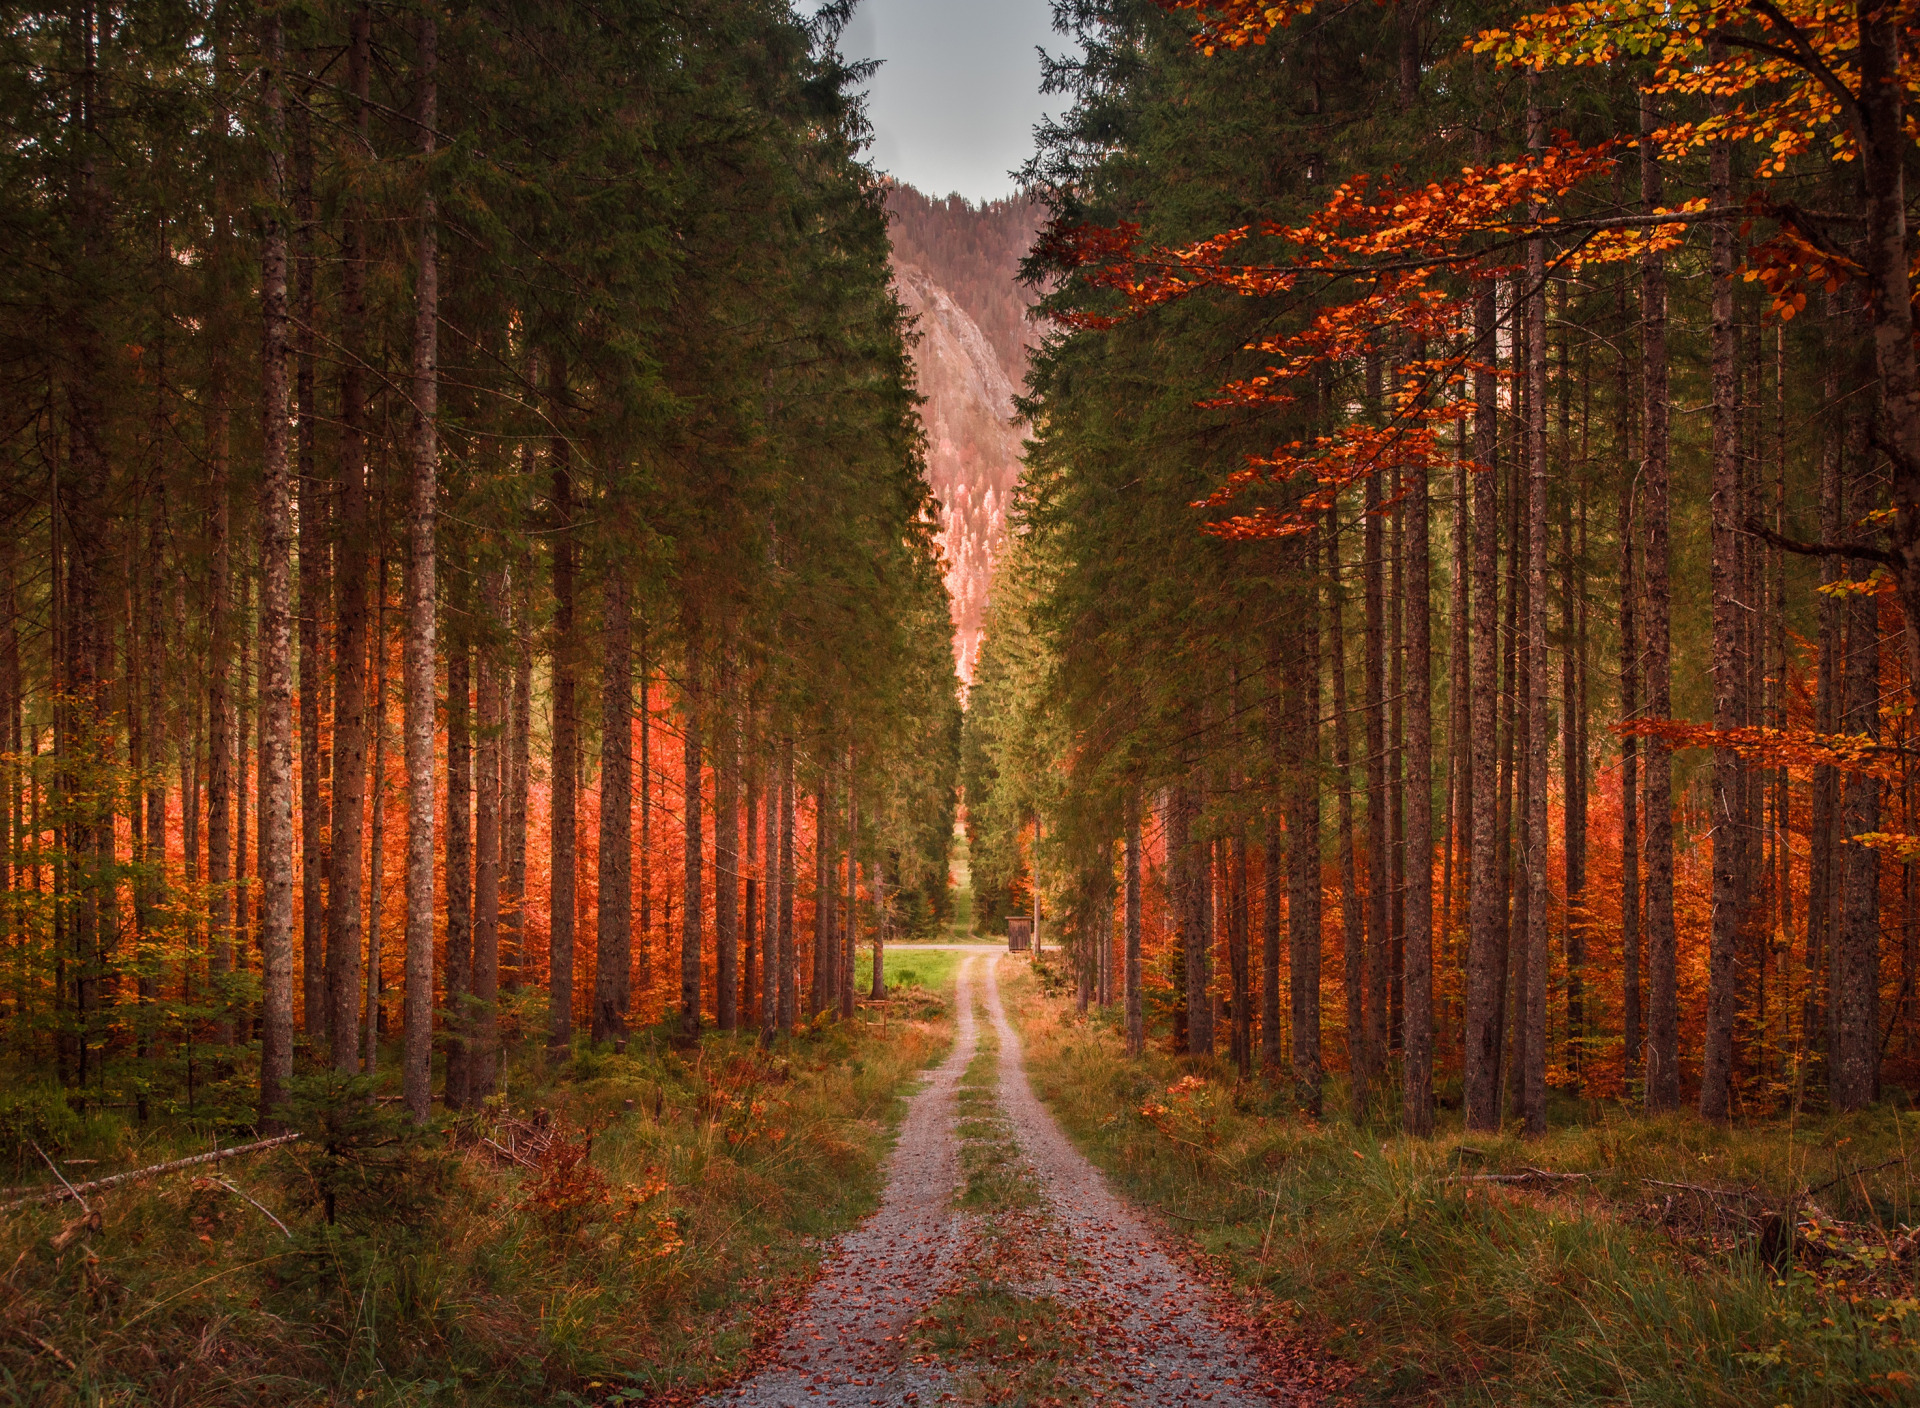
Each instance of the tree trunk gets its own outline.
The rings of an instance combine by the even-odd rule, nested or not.
[[[293,930],[291,639],[292,506],[289,438],[287,229],[280,210],[285,184],[281,138],[284,131],[283,30],[278,10],[264,17],[262,90],[270,207],[264,230],[261,291],[262,316],[263,474],[261,492],[262,585],[261,590],[261,828],[258,865],[262,892],[262,1045],[259,1110],[262,1129],[279,1130],[292,1070],[292,952]]]
[[[369,725],[372,737],[371,787],[373,792],[368,840],[370,867],[367,909],[366,1023],[363,1036],[365,1046],[364,1069],[369,1076],[375,1072],[381,1024],[383,972],[382,923],[384,896],[384,820],[386,791],[385,728],[387,694],[385,609],[387,586],[387,562],[383,549],[378,567],[374,647],[373,690]],[[346,1070],[346,1058],[335,1049],[335,1069]]]
[[[1338,504],[1329,509],[1326,525],[1329,639],[1328,653],[1333,695],[1334,769],[1338,779],[1338,817],[1343,919],[1343,983],[1345,996],[1350,1105],[1356,1123],[1365,1113],[1367,1080],[1364,1015],[1364,924],[1355,853],[1352,781],[1344,626],[1344,594],[1341,577]]]
[[[848,749],[846,769],[848,828],[844,845],[846,860],[846,888],[838,971],[839,985],[838,1003],[842,1020],[851,1021],[855,1014],[854,996],[855,992],[854,971],[857,963],[858,931],[858,852],[859,830],[858,791],[853,750]]]
[[[649,1019],[654,981],[654,942],[652,920],[652,845],[651,689],[652,665],[649,655],[647,626],[643,617],[640,628],[638,662],[640,751],[638,769],[638,784],[640,797],[639,888],[638,922],[641,949],[639,957],[641,998],[638,1008],[642,1023]]]
[[[1363,703],[1367,805],[1367,839],[1366,924],[1363,966],[1363,1025],[1355,1047],[1363,1077],[1355,1083],[1371,1096],[1374,1083],[1386,1070],[1386,979],[1391,941],[1390,832],[1388,766],[1385,596],[1383,578],[1385,544],[1380,473],[1366,477],[1363,519]],[[1376,408],[1380,402],[1378,359],[1368,366],[1369,400]],[[1354,1113],[1357,1122],[1364,1117],[1365,1105],[1356,1097]]]
[[[779,768],[779,894],[778,939],[779,964],[778,1022],[782,1034],[792,1032],[797,1017],[798,991],[794,925],[794,903],[796,883],[794,845],[796,790],[794,742],[789,733],[782,740]]]
[[[1830,993],[1830,1097],[1837,1111],[1863,1109],[1878,1097],[1880,912],[1878,851],[1852,842],[1852,837],[1879,830],[1881,782],[1867,773],[1849,772],[1843,778],[1838,927],[1834,936]],[[1880,646],[1877,596],[1855,596],[1848,605],[1844,676],[1845,702],[1840,732],[1873,740],[1879,737]],[[1849,488],[1846,522],[1860,524],[1878,507],[1868,450],[1870,412],[1862,410],[1851,415],[1844,459]],[[1850,575],[1865,577],[1869,564],[1854,560]]]
[[[1536,238],[1528,242],[1529,323],[1528,355],[1529,563],[1528,568],[1529,774],[1531,785],[1526,791],[1525,861],[1528,902],[1526,940],[1527,993],[1524,1098],[1526,1131],[1534,1137],[1546,1131],[1546,1014],[1549,988],[1548,951],[1548,760],[1549,642],[1547,629],[1548,485],[1546,418],[1546,307],[1544,241]],[[1537,154],[1546,147],[1545,118],[1530,93],[1530,146]],[[1536,203],[1534,219],[1542,212]]]
[[[632,631],[629,587],[617,565],[605,575],[602,634],[601,775],[598,839],[598,879],[595,986],[591,1038],[596,1043],[623,1042],[626,1032],[626,989],[631,966],[632,668]]]
[[[1405,511],[1407,564],[1406,597],[1407,690],[1406,875],[1403,988],[1403,1121],[1407,1133],[1424,1137],[1433,1133],[1432,1063],[1433,1049],[1432,757],[1430,576],[1428,484],[1425,471],[1416,467],[1408,481]]]
[[[835,929],[836,872],[832,860],[834,849],[833,835],[836,807],[832,784],[832,767],[830,761],[822,765],[815,806],[814,919],[808,1017],[817,1017],[835,997],[837,988],[834,960],[838,950]]]
[[[370,641],[368,617],[369,554],[372,529],[367,477],[364,403],[366,214],[357,186],[350,186],[343,216],[340,280],[340,361],[338,449],[339,510],[334,584],[337,627],[332,748],[332,801],[326,989],[332,1064],[337,1071],[352,1072],[358,1059],[363,839],[368,767],[367,675],[370,649],[384,650],[384,641]],[[355,144],[364,149],[368,141],[371,8],[363,4],[355,8],[350,22],[347,71]]]
[[[408,607],[405,652],[405,748],[408,785],[408,832],[406,889],[405,1036],[403,1066],[404,1101],[416,1124],[427,1122],[431,1099],[432,992],[435,828],[434,803],[435,660],[437,440],[437,216],[430,174],[437,132],[437,20],[428,12],[418,19],[416,118],[424,166],[420,202],[420,239],[412,354],[413,437],[409,500]]]
[[[703,633],[696,606],[690,601],[683,603],[683,634],[685,645],[683,701],[683,782],[684,854],[683,928],[680,960],[680,1037],[687,1043],[698,1042],[701,1024],[702,931],[703,907],[702,729],[703,725],[702,664]]]
[[[1500,1125],[1499,1069],[1501,961],[1498,919],[1506,898],[1497,863],[1495,767],[1498,742],[1497,433],[1498,400],[1495,377],[1488,368],[1475,370],[1474,455],[1477,467],[1472,477],[1471,652],[1469,693],[1471,805],[1468,811],[1468,949],[1466,958],[1463,1102],[1467,1129],[1494,1132]],[[1475,345],[1481,358],[1490,363],[1497,356],[1495,288],[1489,280],[1480,285],[1474,303]]]
[[[532,557],[529,551],[520,557],[521,571],[511,585],[513,604],[513,668],[509,725],[511,750],[504,770],[509,793],[505,804],[505,863],[507,867],[507,896],[502,905],[510,916],[510,959],[503,961],[507,986],[517,988],[526,960],[527,922],[527,849],[531,772],[531,683],[533,650],[531,569]],[[523,463],[530,471],[532,455],[530,446],[523,448]]]
[[[298,428],[299,556],[299,714],[301,811],[302,1023],[314,1058],[328,1040],[330,1011],[327,1003],[325,873],[327,829],[322,774],[325,766],[321,735],[327,685],[333,669],[325,648],[325,620],[330,590],[329,497],[316,471],[315,333],[316,327],[314,164],[311,115],[312,82],[306,81],[294,112],[296,348],[295,401]]]
[[[1286,658],[1289,675],[1285,701],[1292,755],[1286,772],[1288,791],[1288,962],[1292,1076],[1297,1103],[1317,1120],[1323,1109],[1324,1069],[1321,1048],[1321,952],[1322,948],[1321,757],[1319,604],[1311,592]],[[1352,875],[1351,848],[1343,841],[1343,871],[1349,882]],[[1336,739],[1344,739],[1344,723],[1337,721]],[[1343,807],[1343,823],[1350,820],[1350,807]],[[1336,622],[1335,670],[1339,663]],[[1311,563],[1311,549],[1302,555]]]
[[[1141,986],[1142,875],[1141,801],[1138,783],[1129,785],[1125,803],[1125,997],[1126,1047],[1129,1057],[1138,1058],[1144,1051],[1144,1027]]]
[[[758,825],[762,788],[763,762],[758,735],[758,719],[754,701],[748,699],[741,753],[745,775],[745,800],[741,831],[744,837],[743,894],[741,917],[742,941],[742,976],[739,1020],[742,1027],[749,1027],[762,1015],[766,965],[757,930],[760,913],[760,893]]]
[[[719,651],[714,705],[715,789],[714,810],[715,844],[716,1019],[721,1031],[735,1031],[739,1024],[738,900],[739,894],[739,820],[738,816],[739,748],[732,647],[728,642]]]
[[[489,564],[483,568],[482,603],[487,635],[476,653],[476,706],[479,737],[475,861],[472,997],[467,1021],[468,1099],[477,1106],[494,1093],[497,1062],[497,1012],[503,807],[503,737],[505,718],[500,651],[496,633],[505,620],[507,608],[503,567]]]
[[[564,435],[556,434],[550,442],[555,529],[552,544],[553,618],[550,651],[551,742],[550,751],[549,1021],[547,1041],[550,1057],[563,1058],[571,1045],[576,917],[577,851],[577,795],[580,773],[577,702],[578,653],[575,638],[575,546],[572,528],[573,505],[570,445]],[[557,410],[565,398],[565,378],[556,356],[549,367],[550,397]]]
[[[1268,697],[1264,718],[1267,734],[1269,771],[1263,856],[1263,892],[1261,950],[1261,1064],[1269,1082],[1277,1079],[1284,1053],[1280,1011],[1280,983],[1282,908],[1282,821],[1288,801],[1285,736],[1287,692],[1289,685],[1280,637],[1270,638],[1266,682]]]
[[[1641,291],[1643,443],[1642,498],[1646,538],[1644,561],[1646,632],[1645,661],[1646,713],[1653,719],[1671,718],[1669,514],[1669,405],[1667,351],[1667,290],[1663,254],[1650,249],[1643,258]],[[1672,753],[1660,739],[1648,739],[1646,753],[1646,902],[1648,981],[1646,1064],[1646,1103],[1650,1110],[1673,1109],[1679,1103],[1677,961],[1673,884]],[[1655,149],[1642,143],[1642,202],[1651,212],[1663,201],[1661,169]],[[1651,96],[1642,94],[1640,116],[1641,131],[1648,134],[1658,125]]]
[[[1748,599],[1742,579],[1739,414],[1736,381],[1737,337],[1733,291],[1734,233],[1730,217],[1712,222],[1710,247],[1711,551],[1713,723],[1717,730],[1730,730],[1746,724],[1746,680],[1739,639]],[[1730,1115],[1738,947],[1744,918],[1742,863],[1746,842],[1745,775],[1739,756],[1730,746],[1712,749],[1712,901],[1707,1003],[1699,1110],[1703,1119],[1724,1123]],[[1709,201],[1722,208],[1731,200],[1731,143],[1723,139],[1709,144]],[[1709,62],[1724,58],[1724,45],[1709,40]],[[1724,116],[1728,100],[1716,96],[1713,111]]]
[[[1631,449],[1635,424],[1628,342],[1627,282],[1624,276],[1619,284],[1617,318],[1619,328],[1618,443],[1622,456],[1618,509],[1618,538],[1620,546],[1620,718],[1627,723],[1640,718],[1639,682],[1641,662],[1637,612],[1638,588],[1634,547],[1638,529],[1636,508],[1637,466]],[[1641,1069],[1641,915],[1638,739],[1628,735],[1621,739],[1621,952],[1623,1017],[1623,1076],[1630,1085]]]
[[[472,867],[473,755],[471,732],[471,652],[464,628],[454,629],[450,619],[446,638],[446,821],[443,860],[446,911],[443,1031],[446,1045],[445,1104],[450,1111],[468,1105],[469,1070],[466,1031],[471,985],[473,945]],[[457,620],[468,616],[468,599],[463,580],[468,563],[455,560],[448,615]]]

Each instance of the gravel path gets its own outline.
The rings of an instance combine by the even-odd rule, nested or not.
[[[1072,1144],[1034,1094],[1023,1064],[1021,1042],[1001,1003],[995,970],[989,967],[985,996],[987,1013],[999,1037],[1000,1101],[1026,1158],[1044,1187],[1052,1216],[1066,1233],[1072,1277],[1061,1290],[1062,1298],[1096,1309],[1099,1328],[1083,1370],[1094,1380],[1117,1387],[1120,1401],[1137,1405],[1305,1403],[1307,1398],[1271,1381],[1256,1350],[1212,1315],[1213,1293],[1168,1257],[1145,1222],[1110,1191],[1102,1175]]]
[[[974,1054],[977,1041],[973,988],[979,957],[962,962],[956,980],[957,1031],[951,1052],[910,1104],[888,1164],[887,1182],[880,1209],[866,1222],[839,1238],[832,1257],[783,1337],[773,1363],[750,1379],[707,1400],[712,1403],[765,1406],[895,1404],[926,1398],[902,1361],[901,1344],[909,1321],[937,1296],[960,1239],[953,1194],[960,1178],[954,1089]]]
[[[1165,1254],[1148,1225],[1113,1194],[1098,1171],[1074,1148],[1034,1094],[1022,1062],[1022,1045],[1000,1002],[996,957],[986,958],[985,1009],[1000,1041],[998,1102],[1023,1156],[1045,1194],[1041,1253],[1050,1259],[1046,1293],[1089,1314],[1075,1317],[1092,1327],[1076,1376],[1096,1401],[1144,1405],[1304,1404],[1311,1396],[1275,1382],[1256,1350],[1212,1313],[1213,1293]],[[960,1174],[954,1088],[976,1051],[973,987],[982,961],[971,957],[959,969],[956,998],[958,1024],[953,1051],[911,1105],[892,1158],[882,1207],[866,1224],[844,1236],[766,1369],[707,1402],[789,1408],[811,1405],[930,1405],[952,1397],[953,1378],[939,1366],[903,1356],[913,1319],[952,1287],[968,1228],[953,1206]]]

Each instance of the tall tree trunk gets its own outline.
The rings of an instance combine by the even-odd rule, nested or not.
[[[262,1047],[259,1106],[262,1127],[279,1129],[292,1069],[292,944],[293,940],[291,638],[292,516],[288,422],[287,229],[281,209],[285,196],[284,159],[280,149],[284,129],[283,30],[277,8],[264,16],[262,89],[270,207],[264,230],[261,295],[263,325],[262,370],[264,463],[261,496],[262,583],[261,594],[261,829],[258,864],[262,891]]]
[[[1477,466],[1472,485],[1471,644],[1469,724],[1471,793],[1469,812],[1468,902],[1463,1091],[1466,1128],[1478,1131],[1498,1130],[1500,1122],[1500,993],[1503,980],[1498,921],[1506,899],[1497,861],[1496,812],[1499,794],[1495,779],[1498,726],[1497,465],[1497,389],[1491,370],[1484,368],[1475,371],[1474,456]],[[1489,280],[1480,285],[1474,302],[1475,346],[1482,361],[1491,363],[1497,355],[1495,287]]]
[[[1806,989],[1802,1007],[1801,1061],[1827,1049],[1825,1037],[1827,1005],[1822,1001],[1822,987],[1830,962],[1839,890],[1838,826],[1840,789],[1838,769],[1817,766],[1813,773],[1809,838],[1808,924],[1804,961]],[[1819,499],[1821,541],[1840,542],[1844,521],[1843,446],[1851,423],[1843,408],[1841,374],[1842,350],[1849,328],[1839,315],[1838,297],[1830,292],[1827,302],[1827,325],[1824,330],[1826,373],[1824,380]],[[1822,601],[1814,727],[1824,733],[1839,733],[1844,702],[1843,646],[1848,606],[1843,598],[1829,592]],[[1821,586],[1829,586],[1844,574],[1840,558],[1824,556],[1820,561]]]
[[[207,774],[206,841],[208,999],[217,1012],[213,1027],[213,1042],[221,1047],[232,1043],[232,1026],[226,1010],[227,976],[232,969],[233,791],[234,718],[231,671],[232,634],[231,579],[230,387],[223,354],[216,352],[210,368],[209,485],[211,497],[208,590],[209,646],[207,669]]]
[[[311,103],[312,84],[307,81],[294,113],[296,346],[295,399],[298,426],[299,546],[299,713],[301,810],[302,1022],[315,1057],[327,1040],[329,1013],[326,1001],[326,914],[324,889],[326,820],[322,781],[324,758],[321,735],[327,683],[333,670],[325,648],[325,620],[330,589],[329,497],[318,476],[316,458],[315,318],[317,313]]]
[[[405,746],[408,787],[407,905],[403,1085],[406,1106],[417,1124],[428,1120],[431,1098],[432,992],[435,827],[434,794],[436,543],[437,465],[437,337],[438,305],[437,214],[430,174],[437,133],[437,19],[430,11],[419,17],[416,46],[416,122],[422,159],[419,248],[412,355],[413,442],[409,500],[408,613],[405,649]]]
[[[639,888],[638,920],[640,939],[640,982],[642,996],[639,1009],[643,1023],[650,1011],[654,979],[654,945],[652,921],[652,843],[651,686],[652,666],[648,650],[648,631],[644,616],[640,625],[638,653],[640,749],[638,779],[640,797]]]
[[[1367,1091],[1364,1012],[1364,921],[1356,866],[1344,620],[1344,596],[1339,538],[1338,504],[1329,509],[1326,525],[1329,641],[1328,654],[1332,684],[1334,767],[1338,780],[1338,817],[1343,926],[1343,982],[1345,997],[1350,1105],[1356,1123],[1364,1114]]]
[[[1363,965],[1363,1025],[1356,1048],[1364,1075],[1357,1083],[1371,1095],[1374,1082],[1386,1071],[1386,975],[1391,939],[1390,837],[1386,679],[1386,628],[1383,574],[1385,546],[1381,508],[1383,486],[1378,472],[1366,477],[1363,522],[1363,708],[1367,802],[1366,932]],[[1379,406],[1378,359],[1369,366],[1369,401]],[[1364,1116],[1364,1105],[1356,1098],[1355,1121]]]
[[[1548,485],[1546,418],[1546,306],[1544,241],[1536,238],[1528,243],[1529,322],[1528,357],[1529,562],[1528,569],[1529,775],[1525,843],[1528,901],[1526,941],[1527,1000],[1524,1087],[1527,1134],[1537,1136],[1546,1131],[1546,1012],[1549,988],[1548,957],[1548,757],[1549,643],[1547,627]],[[1546,148],[1545,118],[1530,92],[1529,145],[1537,154]],[[1533,219],[1542,212],[1536,203]]]
[[[685,645],[683,708],[684,868],[683,919],[680,971],[680,1021],[682,1041],[697,1042],[701,1024],[701,962],[703,901],[702,734],[704,705],[702,671],[703,633],[697,607],[689,600],[683,604],[682,628]]]
[[[510,585],[513,604],[513,670],[509,716],[510,752],[504,768],[509,793],[505,805],[505,853],[507,897],[502,905],[511,917],[510,960],[503,960],[504,980],[509,987],[517,989],[525,965],[528,928],[527,888],[528,832],[531,773],[531,686],[533,647],[532,608],[532,556],[529,551],[520,557],[520,570]],[[523,465],[531,467],[531,446],[523,447]]]
[[[760,951],[757,929],[760,912],[760,890],[758,828],[764,770],[759,740],[756,701],[750,696],[746,706],[741,755],[745,772],[745,797],[741,831],[744,837],[743,894],[741,917],[742,941],[742,969],[740,1023],[744,1028],[754,1023],[764,1007],[765,957]],[[876,992],[876,998],[884,996],[884,992]]]
[[[551,1057],[563,1057],[571,1044],[576,913],[577,855],[577,795],[580,775],[577,688],[578,653],[575,637],[575,546],[572,526],[573,504],[570,444],[562,433],[554,435],[549,447],[552,464],[551,498],[556,526],[551,547],[554,608],[550,649],[550,690],[552,717],[550,751],[549,1019],[547,1044]],[[550,395],[557,409],[565,397],[565,377],[557,357],[549,360]]]
[[[387,557],[383,547],[378,565],[374,644],[373,688],[369,724],[372,740],[371,779],[372,799],[368,841],[370,879],[367,894],[366,942],[367,946],[364,1069],[369,1076],[375,1072],[382,1024],[383,952],[382,919],[384,910],[386,762],[385,751],[387,636],[385,617],[387,590]],[[335,1069],[348,1069],[341,1052],[335,1050]]]
[[[735,1031],[739,1024],[738,900],[739,894],[739,820],[738,816],[739,750],[732,644],[724,643],[718,653],[713,715],[715,759],[714,771],[716,987],[716,1020],[722,1031]]]
[[[830,761],[822,765],[815,806],[814,920],[808,1018],[817,1017],[835,996],[837,986],[834,963],[838,948],[835,926],[836,874],[833,864],[836,805],[832,784],[832,766]]]
[[[601,782],[598,835],[598,879],[595,986],[591,1036],[594,1043],[623,1042],[626,1031],[626,990],[631,969],[632,875],[632,629],[629,587],[617,565],[606,573],[602,625]]]
[[[1142,871],[1141,800],[1138,784],[1132,783],[1126,795],[1125,878],[1125,998],[1126,1044],[1129,1057],[1137,1058],[1144,1052],[1144,1030],[1141,985]]]
[[[796,789],[794,743],[790,733],[782,738],[779,768],[779,886],[778,945],[779,963],[778,1022],[781,1033],[791,1033],[795,1024],[798,1002],[798,990],[794,926],[794,900],[796,884],[794,845]]]
[[[370,649],[384,650],[384,641],[370,641],[368,618],[369,553],[372,533],[364,420],[366,213],[357,184],[350,184],[343,214],[339,338],[341,353],[337,473],[339,482],[337,553],[335,580],[337,628],[332,749],[332,804],[326,985],[332,1065],[343,1073],[355,1069],[360,985],[363,824],[367,792],[367,674]],[[371,7],[358,5],[350,20],[347,72],[354,146],[363,154],[368,142]]]
[[[1408,1133],[1424,1137],[1433,1132],[1432,1074],[1434,1018],[1433,1008],[1432,765],[1430,571],[1428,482],[1424,468],[1415,467],[1408,482],[1405,512],[1407,565],[1406,594],[1407,693],[1406,874],[1403,987],[1403,1121]]]
[[[1833,943],[1830,994],[1830,1097],[1837,1111],[1863,1109],[1878,1097],[1879,1030],[1880,884],[1879,851],[1852,842],[1853,837],[1879,830],[1881,783],[1877,777],[1853,771],[1843,777],[1839,917]],[[1840,731],[1875,741],[1879,735],[1880,643],[1877,596],[1856,596],[1848,606],[1844,672],[1845,702]],[[1850,418],[1844,462],[1850,490],[1845,521],[1860,524],[1878,507],[1869,455],[1869,410],[1856,410]],[[1855,560],[1852,575],[1865,576],[1869,565]]]
[[[1290,642],[1285,705],[1289,723],[1287,734],[1292,746],[1287,773],[1288,801],[1288,961],[1292,1075],[1296,1101],[1316,1119],[1323,1109],[1324,1068],[1321,1049],[1321,966],[1323,885],[1321,843],[1320,605],[1310,590],[1301,621]],[[1352,880],[1351,847],[1342,842],[1344,875]],[[1343,739],[1345,723],[1337,721],[1336,739]],[[1343,808],[1343,822],[1350,819],[1350,808]]]
[[[1652,719],[1671,718],[1669,508],[1669,405],[1667,351],[1667,288],[1663,254],[1651,249],[1643,256],[1641,289],[1643,445],[1642,500],[1646,539],[1644,562],[1646,632],[1645,661],[1646,713]],[[1674,904],[1674,866],[1671,751],[1660,739],[1649,738],[1646,751],[1646,905],[1648,976],[1646,1067],[1646,1103],[1650,1110],[1673,1109],[1679,1103],[1677,958]],[[1656,151],[1642,142],[1641,200],[1650,212],[1663,202],[1662,175]],[[1641,95],[1640,126],[1644,136],[1658,125],[1651,95]]]
[[[482,603],[487,632],[476,654],[476,697],[478,745],[472,992],[467,1030],[468,1100],[477,1105],[495,1092],[501,873],[503,818],[504,707],[500,650],[495,640],[507,610],[503,567],[490,563],[483,568]]]
[[[1263,895],[1261,949],[1261,1064],[1270,1082],[1278,1077],[1284,1054],[1280,1007],[1283,818],[1288,802],[1285,736],[1287,692],[1290,686],[1282,641],[1277,634],[1270,639],[1266,678],[1268,698],[1265,710],[1269,769],[1265,835],[1263,839]]]
[[[1636,420],[1628,339],[1627,280],[1623,277],[1618,287],[1618,443],[1623,452],[1618,507],[1618,538],[1620,546],[1620,717],[1625,723],[1639,719],[1640,643],[1638,633],[1638,588],[1634,547],[1638,528],[1636,507],[1637,465],[1632,450]],[[1639,745],[1635,736],[1621,738],[1621,951],[1624,1079],[1630,1084],[1641,1070],[1641,920],[1639,782]]]
[[[472,879],[473,753],[471,731],[471,651],[464,627],[456,629],[450,619],[446,638],[446,822],[443,861],[446,903],[443,1031],[446,1039],[445,1102],[448,1109],[464,1109],[468,1103],[469,1053],[466,1032],[472,977],[473,933]],[[469,600],[463,580],[468,565],[463,552],[452,564],[449,618],[467,618]]]
[[[1748,598],[1741,577],[1741,477],[1736,359],[1738,350],[1733,288],[1734,238],[1732,219],[1723,217],[1712,222],[1710,252],[1711,537],[1713,723],[1717,730],[1731,730],[1746,723],[1746,681],[1739,638]],[[1746,838],[1745,775],[1738,753],[1725,746],[1712,749],[1712,908],[1707,1003],[1699,1110],[1703,1119],[1725,1122],[1730,1116],[1738,946],[1745,916],[1741,870]],[[1709,202],[1725,208],[1732,196],[1730,141],[1710,142]],[[1709,40],[1709,62],[1724,58],[1724,45]],[[1728,100],[1716,96],[1713,111],[1724,116]]]
[[[858,910],[857,906],[859,821],[857,780],[854,751],[848,749],[846,771],[848,828],[844,844],[846,860],[846,889],[838,968],[839,989],[838,1003],[842,1020],[851,1021],[855,1015],[854,996],[854,972],[857,961]]]

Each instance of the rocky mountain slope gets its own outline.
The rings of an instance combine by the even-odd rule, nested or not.
[[[962,679],[970,682],[979,644],[993,564],[1005,532],[1008,506],[1019,476],[1022,430],[1014,421],[1013,397],[1025,374],[1027,352],[1037,331],[1024,317],[1032,295],[1015,281],[1016,269],[1038,224],[1037,208],[1022,200],[973,205],[956,196],[934,201],[902,185],[889,194],[897,292],[917,322],[919,337],[914,356],[927,431],[930,481],[941,506],[941,533],[954,616],[956,660]]]

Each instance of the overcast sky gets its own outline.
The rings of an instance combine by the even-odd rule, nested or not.
[[[869,112],[875,135],[873,157],[877,166],[935,197],[957,192],[975,201],[1010,195],[1015,188],[1010,172],[1022,165],[1032,150],[1032,129],[1049,105],[1057,108],[1061,99],[1041,100],[1037,46],[1059,53],[1064,44],[1051,30],[1049,0],[862,0],[841,46],[849,58],[876,58],[884,61],[869,90]]]

